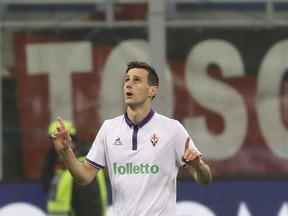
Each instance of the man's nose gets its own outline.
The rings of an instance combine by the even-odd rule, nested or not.
[[[127,81],[125,84],[125,88],[129,88],[129,90],[132,86],[132,85],[131,81]]]

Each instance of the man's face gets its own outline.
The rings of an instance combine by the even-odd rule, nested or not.
[[[129,70],[126,75],[124,81],[124,95],[125,103],[129,106],[139,106],[146,104],[147,102],[151,103],[151,97],[155,95],[156,95],[157,87],[155,86],[149,86],[148,83],[148,73],[145,69],[139,68],[134,68],[130,70]]]

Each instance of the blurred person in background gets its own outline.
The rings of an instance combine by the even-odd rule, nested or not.
[[[85,186],[80,186],[75,182],[61,159],[54,146],[52,146],[47,156],[42,172],[41,181],[43,190],[47,195],[47,208],[48,216],[105,216],[107,209],[107,191],[104,173],[102,172],[89,184]],[[73,138],[72,148],[78,160],[83,162],[91,146],[86,143],[80,143],[77,136],[77,130],[71,121],[64,120],[65,125]],[[50,137],[59,123],[55,121],[48,126],[48,134]]]

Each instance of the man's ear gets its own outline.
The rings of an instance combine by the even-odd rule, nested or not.
[[[151,86],[149,97],[152,98],[153,98],[157,95],[159,87],[157,86]]]

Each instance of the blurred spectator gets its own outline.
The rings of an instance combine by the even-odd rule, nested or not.
[[[75,182],[53,146],[52,146],[49,152],[42,171],[42,185],[43,191],[47,193],[47,208],[48,216],[94,216],[105,216],[107,209],[107,191],[104,173],[98,174],[92,182],[85,186],[80,186]],[[80,143],[77,136],[77,131],[72,122],[65,120],[64,122],[73,140],[72,148],[79,160],[83,161],[90,148],[90,145],[86,143]],[[54,131],[58,123],[56,120],[48,126],[48,133],[49,137]]]

